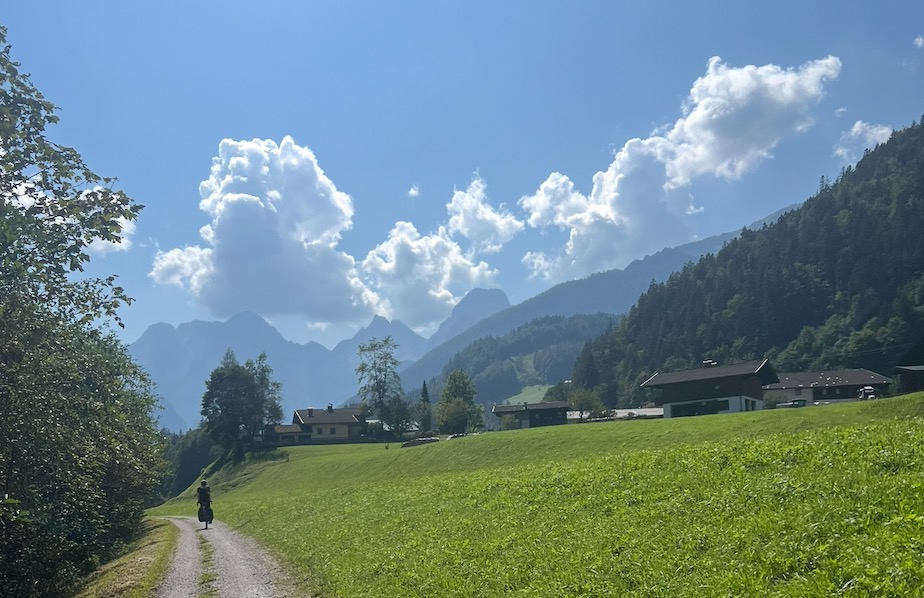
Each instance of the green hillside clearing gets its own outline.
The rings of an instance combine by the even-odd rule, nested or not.
[[[240,465],[224,467],[210,476],[217,518],[260,540],[300,573],[308,588],[324,596],[719,596],[911,595],[924,584],[924,394],[871,402],[679,419],[597,423],[491,433],[403,449],[391,444],[295,447],[257,455]],[[195,514],[194,498],[190,490],[151,514]]]
[[[537,403],[542,401],[550,385],[534,385],[525,387],[520,393],[502,402],[504,403],[513,405],[524,403]]]

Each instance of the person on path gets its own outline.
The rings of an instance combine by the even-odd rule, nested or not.
[[[205,523],[205,529],[208,529],[208,525],[213,521],[213,513],[211,507],[212,500],[210,490],[206,480],[202,480],[200,487],[197,490],[198,520]]]

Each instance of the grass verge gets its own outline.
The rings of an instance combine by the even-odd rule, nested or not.
[[[166,575],[177,543],[178,531],[175,526],[166,521],[146,517],[142,523],[143,529],[141,537],[130,545],[122,556],[102,566],[81,583],[76,598],[146,598],[153,595],[157,587]]]

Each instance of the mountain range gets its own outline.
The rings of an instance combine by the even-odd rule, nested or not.
[[[665,280],[675,271],[709,253],[715,253],[738,234],[739,230],[661,251],[629,264],[624,270],[615,269],[557,285],[515,306],[501,289],[475,289],[468,293],[429,339],[420,336],[400,321],[375,316],[368,325],[330,350],[316,342],[301,344],[289,341],[259,315],[249,312],[240,313],[223,322],[198,320],[174,326],[162,322],[151,326],[128,348],[135,361],[150,374],[162,399],[161,425],[172,432],[196,428],[206,380],[229,348],[242,363],[264,352],[277,380],[282,384],[282,407],[286,417],[296,409],[342,403],[355,395],[359,344],[390,335],[398,346],[396,356],[401,363],[399,374],[408,386],[437,375],[454,355],[479,338],[502,335],[539,317],[600,313],[625,314],[651,283]],[[752,229],[775,220],[792,206],[751,225]]]

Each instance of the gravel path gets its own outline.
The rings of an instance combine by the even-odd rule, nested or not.
[[[256,542],[219,522],[212,523],[207,530],[193,517],[167,517],[179,530],[179,539],[171,568],[157,594],[157,598],[195,598],[199,596],[217,596],[221,598],[298,598],[306,595],[293,593],[291,581],[287,579],[285,572]]]

